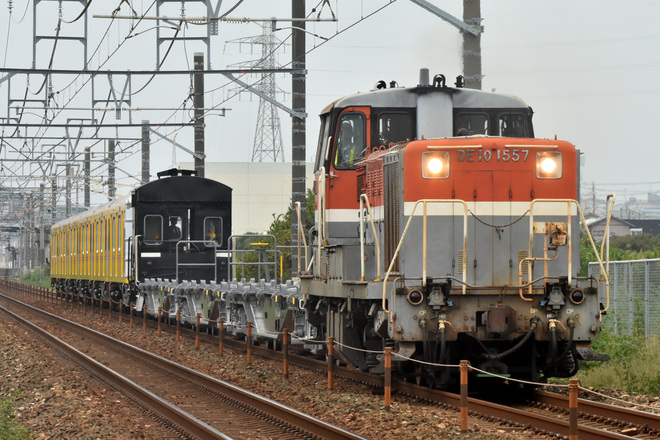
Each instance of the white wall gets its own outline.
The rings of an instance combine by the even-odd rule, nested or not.
[[[273,214],[284,214],[289,208],[291,201],[291,163],[251,162],[210,163],[205,162],[205,177],[222,183],[229,186],[233,189],[232,234],[241,234],[252,232],[261,233],[267,231],[273,219]],[[312,189],[314,180],[312,163],[306,163],[307,182],[306,187]],[[177,166],[182,169],[195,169],[192,162],[184,162]]]

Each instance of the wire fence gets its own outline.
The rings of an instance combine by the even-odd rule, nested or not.
[[[646,260],[614,261],[609,263],[610,297],[610,307],[608,313],[603,320],[604,326],[616,335],[633,335],[633,333],[643,331],[645,339],[660,335],[660,259],[648,259]],[[589,263],[589,275],[598,280],[599,268],[598,263]],[[599,293],[605,304],[605,292],[602,288]]]

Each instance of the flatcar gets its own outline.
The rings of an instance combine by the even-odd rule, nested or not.
[[[447,87],[445,77],[437,74],[431,84],[427,70],[422,70],[418,87],[406,88],[380,81],[376,90],[340,98],[322,111],[316,163],[316,239],[312,272],[301,276],[301,288],[314,337],[323,340],[332,335],[338,342],[338,355],[346,364],[374,372],[383,371],[382,350],[389,345],[395,354],[393,361],[402,375],[440,387],[455,381],[457,369],[446,367],[467,360],[480,371],[537,382],[576,374],[579,359],[605,360],[590,349],[601,328],[601,305],[597,280],[578,277],[581,227],[579,200],[579,150],[567,141],[534,138],[531,108],[517,97],[462,88],[462,79],[457,77],[457,87]]]

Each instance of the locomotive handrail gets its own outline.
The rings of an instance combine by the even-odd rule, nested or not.
[[[374,219],[368,197],[366,194],[360,194],[360,239],[361,255],[364,255],[364,216],[363,199],[369,213],[369,217],[373,232],[376,251],[377,268],[375,281],[381,281],[380,274],[381,266],[379,241],[374,223]],[[361,266],[361,281],[365,282],[365,267],[364,258],[360,258]]]
[[[139,281],[138,274],[139,274],[138,267],[138,261],[139,263],[138,254],[138,244],[139,240],[142,236],[141,233],[140,235],[136,235],[133,237],[135,237],[133,242],[134,252],[134,267],[135,273],[134,277],[136,285],[136,287],[139,283]]]
[[[325,167],[321,167],[319,170],[318,191],[318,203],[319,219],[318,223],[319,227],[317,245],[317,261],[321,263],[321,248],[328,243],[326,233],[326,174]],[[321,267],[319,263],[318,270],[318,276],[321,277]]]
[[[306,241],[305,234],[300,232],[303,228],[301,217],[301,203],[298,201],[295,202],[298,227],[297,230],[297,245],[298,259],[297,257],[298,270],[297,272],[300,277],[301,273],[301,251],[300,244],[301,236],[304,243],[305,255],[305,275],[307,275],[308,255],[307,243]]]
[[[462,264],[463,268],[463,279],[462,294],[467,294],[467,222],[468,210],[466,202],[462,200],[452,199],[421,199],[416,202],[410,215],[386,273],[383,282],[382,308],[390,317],[390,322],[392,319],[392,311],[387,309],[386,303],[387,285],[387,281],[392,270],[403,242],[418,206],[423,203],[423,274],[422,285],[425,286],[426,282],[426,266],[427,260],[426,256],[427,226],[427,210],[426,208],[428,203],[440,203],[459,204],[463,206],[464,212],[464,221],[463,254],[464,256]]]
[[[531,261],[544,261],[544,279],[548,277],[548,261],[554,261],[558,256],[557,249],[554,257],[548,257],[548,250],[547,241],[544,241],[544,257],[532,257],[533,253],[534,227],[534,208],[537,203],[567,203],[567,235],[569,238],[567,241],[568,253],[567,263],[568,267],[567,273],[568,277],[568,285],[572,285],[572,241],[569,237],[572,237],[571,208],[571,203],[578,203],[572,199],[535,199],[530,202],[529,217],[530,215],[529,226],[529,243],[528,256],[519,261],[518,276],[519,285],[522,285],[522,279],[523,265]],[[525,301],[532,301],[533,299],[524,297],[522,286],[519,290],[520,298]],[[528,263],[528,280],[531,280],[533,276],[532,271],[532,265]],[[533,284],[528,284],[529,292],[530,296],[533,291]]]
[[[604,267],[602,258],[596,246],[586,221],[586,219],[579,203],[573,199],[536,199],[531,202],[530,207],[530,244],[529,255],[532,255],[533,233],[533,205],[536,203],[566,203],[569,209],[568,216],[569,257],[568,260],[568,282],[570,286],[572,277],[571,270],[571,242],[570,238],[571,230],[571,224],[570,220],[571,216],[570,208],[571,204],[575,204],[583,224],[601,271],[600,274],[605,282],[606,294],[606,303],[604,308],[601,312],[601,315],[609,309],[609,290],[610,286],[608,270]],[[530,258],[521,260],[519,267],[519,276],[520,284],[522,284],[522,263],[526,260],[530,260]],[[519,291],[521,298],[527,301],[532,300],[523,297],[522,290],[522,286]],[[607,220],[608,225],[612,214],[612,209],[610,209]],[[528,272],[530,280],[532,276],[530,267]],[[611,208],[614,204],[614,195],[612,195],[612,201]],[[530,292],[533,286],[530,282],[529,286]],[[611,198],[608,195],[608,200]]]
[[[601,260],[603,259],[603,255],[604,247],[606,248],[606,265],[607,273],[609,273],[609,233],[610,221],[612,214],[613,209],[615,200],[615,194],[609,194],[606,201],[606,205],[610,204],[610,209],[609,209],[606,222],[606,226],[604,232],[604,239],[601,245],[601,253],[600,251]],[[611,198],[611,203],[609,202]]]

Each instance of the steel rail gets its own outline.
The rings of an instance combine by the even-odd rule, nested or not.
[[[304,432],[309,433],[318,438],[330,440],[366,440],[364,437],[322,420],[246,390],[242,389],[231,384],[172,361],[155,354],[108,336],[102,333],[44,311],[5,295],[0,295],[0,297],[9,299],[33,311],[65,324],[77,331],[84,332],[93,338],[103,339],[103,343],[116,347],[120,350],[134,353],[153,362],[188,381],[196,382],[201,387],[248,406],[272,419],[277,420]],[[212,430],[207,433],[200,430],[195,425],[191,428],[183,427],[190,433],[201,439],[214,438],[224,439],[228,437],[201,421],[194,419]],[[94,362],[98,366],[94,366],[93,374],[105,380],[105,373],[106,367],[83,354],[79,352],[77,357],[81,356]],[[163,414],[169,419],[181,425],[187,420],[179,421],[182,416],[176,413],[172,417],[167,411],[171,405],[157,396],[152,395],[166,403]],[[45,333],[49,339],[59,340]],[[145,390],[138,385],[132,384],[140,390]],[[113,381],[115,376],[109,376]],[[97,371],[99,366],[102,370]]]
[[[147,390],[134,382],[110,369],[61,340],[51,335],[28,320],[0,305],[0,311],[11,317],[34,334],[46,342],[48,346],[52,347],[97,378],[119,392],[123,394],[129,399],[154,411],[186,433],[200,439],[211,439],[230,440],[232,439],[172,404]]]

